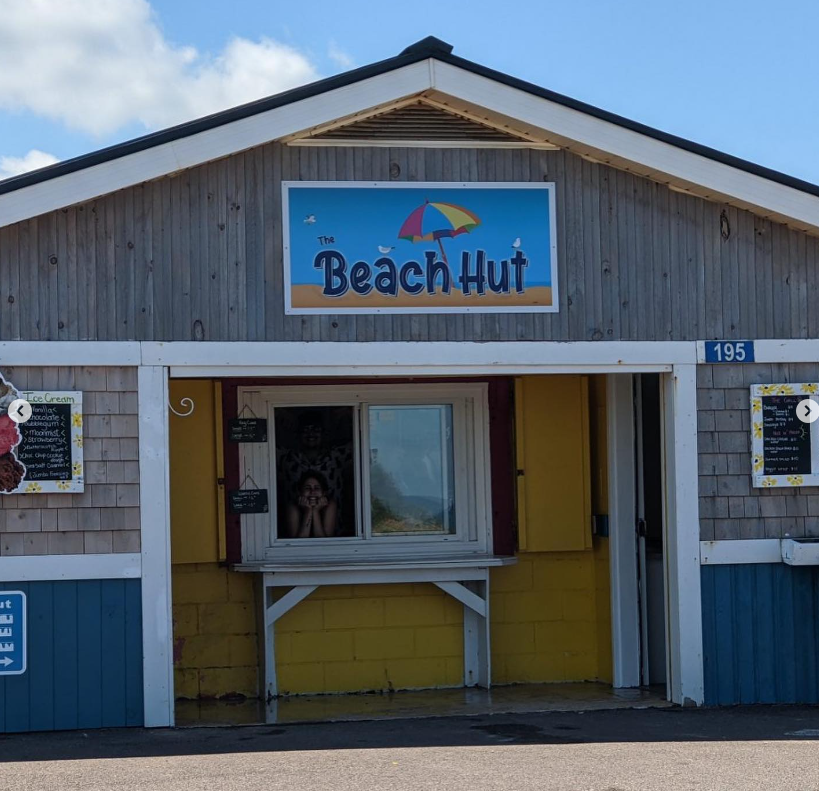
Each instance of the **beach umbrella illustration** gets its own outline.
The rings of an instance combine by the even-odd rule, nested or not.
[[[425,241],[437,241],[440,249],[443,261],[448,265],[446,254],[442,242],[442,238],[451,238],[464,233],[469,233],[480,224],[480,220],[474,213],[463,207],[453,204],[441,202],[432,202],[428,200],[410,214],[404,222],[398,234],[398,238],[407,240],[414,243]]]

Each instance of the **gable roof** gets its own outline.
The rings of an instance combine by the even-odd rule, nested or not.
[[[391,58],[43,168],[0,181],[0,227],[268,142],[338,118],[351,116],[429,91],[461,101],[467,106],[486,109],[545,130],[552,142],[581,154],[670,184],[678,189],[743,207],[814,233],[819,233],[819,186],[653,128],[453,55],[451,45],[429,36]],[[315,100],[320,97],[322,110],[318,112]]]

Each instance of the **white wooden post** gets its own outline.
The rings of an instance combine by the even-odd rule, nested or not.
[[[159,366],[139,366],[138,371],[138,410],[142,588],[144,723],[146,727],[172,726],[174,722],[170,547],[169,460],[169,440],[167,368]]]
[[[610,563],[613,666],[613,687],[618,688],[638,687],[640,683],[640,637],[636,529],[636,490],[633,379],[632,374],[616,374],[607,376],[607,435],[609,508],[610,534],[609,541]]]
[[[698,492],[696,365],[675,365],[672,374],[664,375],[665,528],[666,584],[668,616],[667,621],[669,653],[669,690],[672,701],[684,705],[702,705],[704,698],[704,684]]]

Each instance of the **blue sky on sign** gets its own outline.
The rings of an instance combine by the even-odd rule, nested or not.
[[[778,7],[762,0],[687,0],[683,3],[597,0],[520,0],[514,4],[429,0],[373,5],[371,0],[315,0],[309,3],[251,0],[152,0],[4,0],[0,22],[0,177],[84,153],[186,120],[396,54],[409,43],[431,34],[451,42],[459,55],[667,131],[814,182],[819,182],[819,93],[815,89],[819,58],[814,34],[819,26],[819,4],[812,0],[796,0]]]
[[[475,271],[477,249],[484,250],[488,260],[508,260],[516,253],[512,243],[519,242],[519,248],[530,262],[525,274],[525,286],[551,286],[548,190],[544,189],[404,188],[322,188],[300,187],[289,190],[290,213],[291,277],[293,284],[323,283],[323,272],[313,267],[315,255],[322,249],[333,249],[343,253],[349,269],[358,260],[372,265],[385,254],[399,266],[410,260],[424,262],[424,252],[431,249],[440,259],[438,242],[411,242],[397,237],[399,231],[410,214],[427,200],[434,202],[440,201],[465,208],[480,218],[480,224],[472,232],[440,240],[456,278],[461,270],[462,252],[470,252],[471,273]],[[441,228],[425,225],[422,231],[446,230],[447,224],[442,221]],[[320,241],[319,236],[334,238],[332,243]],[[394,248],[384,254],[378,248]]]

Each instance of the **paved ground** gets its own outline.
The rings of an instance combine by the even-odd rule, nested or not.
[[[719,710],[654,709],[567,714],[549,713],[307,725],[180,729],[159,731],[127,730],[9,736],[0,737],[0,790],[49,789],[99,791],[200,791],[314,790],[357,791],[405,789],[447,791],[555,789],[598,791],[693,789],[754,789],[800,791],[819,791],[819,707],[750,707]]]

